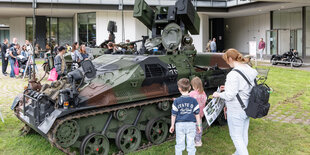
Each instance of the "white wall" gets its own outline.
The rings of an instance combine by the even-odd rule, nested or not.
[[[296,12],[280,12],[278,11],[274,12],[273,21],[273,28],[276,29],[301,29],[302,27],[302,20],[301,9],[296,9]]]
[[[1,17],[0,20],[0,24],[9,25],[10,21],[9,22],[9,18],[5,18]]]
[[[10,41],[11,43],[13,38],[17,38],[19,44],[25,44],[26,34],[26,28],[25,17],[14,17],[9,19],[10,33],[10,39],[11,39]]]
[[[117,31],[118,32],[114,33],[116,38],[115,41],[117,43],[122,42],[122,16],[121,11],[100,11],[96,12],[96,28],[97,30],[96,35],[97,45],[99,45],[104,41],[108,39],[109,32],[107,30],[107,26],[109,21],[115,21],[117,26]],[[141,23],[135,19],[133,17],[132,12],[124,12],[124,26],[125,40],[128,39],[132,41],[136,40],[141,38],[142,35],[146,35],[146,27]]]
[[[203,52],[205,49],[209,36],[209,19],[208,15],[204,14],[199,14],[200,20],[200,31],[199,35],[192,35],[193,41],[194,44],[197,51],[198,52]]]
[[[257,43],[257,48],[260,38],[263,38],[265,42],[266,40],[266,30],[270,30],[270,17],[269,12],[265,14],[257,15],[244,17],[240,17],[225,19],[224,22],[225,26],[224,39],[225,45],[225,49],[232,48],[234,48],[245,54],[249,54],[249,41],[256,41]],[[265,52],[266,54],[266,49]]]

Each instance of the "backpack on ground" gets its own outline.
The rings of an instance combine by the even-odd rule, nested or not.
[[[249,102],[247,107],[245,107],[245,106],[239,95],[240,94],[237,94],[237,98],[241,105],[242,109],[244,109],[247,115],[248,116],[254,118],[259,118],[263,117],[267,115],[270,107],[269,100],[269,95],[270,89],[265,83],[259,84],[258,85],[255,78],[254,83],[254,85],[250,93]],[[234,69],[234,71],[238,72],[247,82],[251,87],[252,85],[246,77],[240,70]]]

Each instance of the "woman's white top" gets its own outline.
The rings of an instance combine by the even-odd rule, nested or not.
[[[73,51],[75,52],[71,52],[72,61],[78,62],[76,61],[81,60],[82,62],[83,58],[81,54],[78,50]]]
[[[220,98],[224,99],[226,102],[227,110],[232,111],[243,111],[239,102],[236,96],[238,92],[245,106],[247,107],[251,89],[254,85],[254,80],[258,74],[257,71],[246,64],[241,64],[239,65],[234,67],[234,69],[237,69],[241,71],[248,79],[251,82],[252,86],[250,86],[242,76],[237,72],[232,70],[227,75],[225,85],[225,91],[221,93],[220,94]]]

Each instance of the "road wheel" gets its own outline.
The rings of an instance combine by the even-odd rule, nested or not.
[[[80,154],[83,155],[94,155],[92,154],[99,155],[107,155],[109,151],[109,141],[107,137],[103,135],[96,133],[92,133],[88,135],[83,139],[83,140],[80,147]]]
[[[74,144],[78,138],[80,133],[80,129],[78,123],[74,120],[69,120],[67,121],[66,121],[60,125],[59,126],[54,136],[56,140],[56,141],[60,146],[65,147],[65,148],[70,146]]]
[[[165,121],[160,118],[156,118],[151,120],[147,123],[145,132],[147,139],[151,142],[155,144],[159,144],[165,141],[166,138],[168,134],[168,129],[169,131],[168,125]]]
[[[117,147],[125,153],[125,154],[131,152],[135,151],[140,145],[141,141],[141,134],[140,130],[136,127],[132,125],[123,125],[118,131],[116,135],[116,139],[115,140]]]

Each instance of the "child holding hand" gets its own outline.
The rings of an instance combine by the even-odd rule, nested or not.
[[[197,101],[198,102],[200,111],[199,112],[200,119],[202,120],[202,119],[204,115],[203,110],[206,104],[207,98],[207,96],[205,92],[204,91],[201,79],[199,77],[195,77],[191,80],[191,84],[193,89],[194,90],[189,93],[189,96],[195,98]],[[198,147],[202,146],[202,140],[201,142],[202,132],[196,132],[195,141],[195,145]]]
[[[172,106],[171,125],[170,129],[170,133],[173,133],[175,128],[176,132],[176,137],[175,154],[178,155],[182,155],[182,152],[185,148],[185,138],[186,140],[187,150],[189,155],[195,155],[196,149],[194,140],[196,132],[196,126],[199,134],[200,131],[201,133],[201,123],[199,113],[199,106],[196,100],[193,98],[189,96],[189,91],[191,87],[190,84],[189,79],[185,78],[183,78],[178,81],[178,88],[182,96],[175,99]]]

